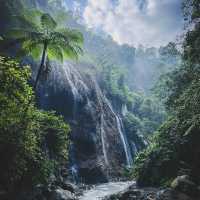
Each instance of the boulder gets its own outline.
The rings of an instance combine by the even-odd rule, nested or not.
[[[135,199],[135,200],[143,196],[143,194],[144,196],[143,191],[136,189],[132,189],[134,190],[128,190],[124,193],[122,194],[120,199],[123,199],[121,200],[126,199]]]
[[[61,183],[61,188],[65,190],[70,191],[72,193],[76,193],[78,191],[78,187],[74,184],[70,182],[66,181],[65,181]]]
[[[177,191],[187,194],[188,196],[195,197],[200,197],[199,191],[197,185],[192,181],[188,175],[183,175],[181,176],[177,176],[179,177],[175,178],[171,185],[172,188]]]
[[[4,190],[0,190],[0,199],[7,199],[8,193]]]
[[[66,190],[64,190],[60,188],[58,189],[57,189],[53,191],[50,192],[48,200],[75,200],[75,196],[70,192]]]
[[[158,192],[157,191],[157,195],[156,200],[198,200],[198,199],[190,197],[189,196],[185,194],[180,192],[173,189],[168,189],[170,188],[162,190]]]

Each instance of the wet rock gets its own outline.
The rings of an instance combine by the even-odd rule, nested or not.
[[[112,108],[112,102],[109,102],[102,91],[95,77],[82,72],[83,67],[84,66],[68,62],[66,62],[61,65],[57,63],[52,63],[53,67],[45,84],[41,84],[38,89],[38,105],[45,110],[55,110],[57,113],[62,114],[69,123],[71,128],[71,133],[70,137],[71,143],[69,155],[69,162],[71,166],[76,165],[78,170],[77,175],[79,178],[78,182],[82,182],[89,184],[103,183],[109,180],[110,177],[115,177],[122,176],[123,169],[126,164],[126,155],[124,146],[126,146],[121,138],[121,135],[126,139],[126,134],[121,134],[120,134],[120,127],[117,117],[119,115],[114,107]],[[64,172],[62,175],[66,176],[69,174]]]
[[[6,199],[7,199],[8,193],[4,190],[0,190],[0,199],[3,199],[1,200]]]
[[[53,191],[50,192],[48,200],[75,200],[75,196],[70,192],[66,190],[64,190],[60,188],[58,189],[57,189]]]
[[[173,189],[186,194],[192,197],[200,197],[200,195],[197,185],[191,180],[189,176],[185,175],[181,176],[179,176],[175,179],[174,180],[171,185],[171,186]]]
[[[130,186],[130,188],[124,191],[117,194],[113,195],[109,197],[106,197],[105,200],[158,200],[156,199],[157,195],[157,189],[151,188],[147,188],[143,189],[131,188]]]
[[[61,183],[61,188],[65,190],[70,191],[72,193],[76,193],[78,191],[78,187],[74,184],[67,181],[65,181]]]
[[[173,189],[164,189],[166,190],[162,190],[157,193],[157,197],[156,200],[197,200],[199,199],[195,198],[190,197],[187,195],[183,193],[177,191]]]

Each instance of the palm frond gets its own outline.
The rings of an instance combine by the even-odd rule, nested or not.
[[[55,43],[50,43],[54,46],[58,46],[62,49],[64,58],[74,59],[77,60],[79,55],[83,53],[83,52],[82,48],[78,45],[74,44],[69,41],[70,42],[66,42],[61,40],[57,41],[59,40],[55,41]]]
[[[70,59],[78,60],[78,56],[79,56],[78,52],[72,47],[68,47],[63,50],[64,54],[64,57]]]
[[[63,62],[63,52],[62,48],[59,47],[61,46],[55,45],[50,44],[48,47],[47,52],[48,57],[51,61],[51,59],[54,60],[58,60],[62,62]]]
[[[76,47],[78,46],[72,46],[68,44],[69,45],[61,44],[60,45],[63,50],[63,54],[65,58],[71,59],[78,60],[78,58],[81,53],[79,48]]]
[[[41,19],[41,24],[43,28],[43,29],[48,30],[53,30],[57,27],[57,23],[56,22],[48,13],[44,13],[41,17],[40,21]]]
[[[61,33],[64,37],[68,38],[69,41],[82,45],[84,40],[83,35],[80,31],[74,30],[75,29],[61,28],[63,29],[58,29],[57,32]]]
[[[39,43],[35,42],[32,40],[27,40],[23,42],[22,46],[22,50],[26,52],[27,54],[32,56],[33,58],[37,60],[41,57],[42,51],[42,45]]]
[[[82,35],[80,32],[74,31],[73,33],[70,31],[65,32],[65,34],[57,31],[52,33],[52,38],[51,43],[54,45],[58,45],[62,48],[63,52],[65,58],[76,59],[77,61],[79,54],[83,54],[82,45],[83,40]],[[67,30],[66,28],[65,30]]]

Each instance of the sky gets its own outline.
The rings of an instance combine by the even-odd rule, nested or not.
[[[83,22],[87,27],[96,31],[100,30],[111,36],[113,40],[120,44],[128,44],[132,46],[137,46],[141,44],[145,46],[153,46],[157,47],[162,45],[166,45],[169,41],[175,41],[177,37],[181,32],[183,28],[183,18],[181,12],[181,0],[64,0],[69,2],[71,2],[71,8],[79,12],[80,12]]]

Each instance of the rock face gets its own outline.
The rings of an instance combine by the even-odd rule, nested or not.
[[[102,92],[95,78],[79,71],[76,69],[82,67],[71,63],[67,63],[60,65],[52,62],[53,69],[47,81],[40,84],[38,95],[38,101],[40,106],[44,109],[56,110],[60,114],[64,115],[65,119],[70,123],[72,131],[71,136],[72,143],[70,149],[70,165],[72,174],[75,181],[80,181],[88,183],[105,182],[110,177],[115,176],[119,176],[124,166],[132,162],[132,157],[123,127],[122,121],[119,115],[113,110],[112,105]]]

